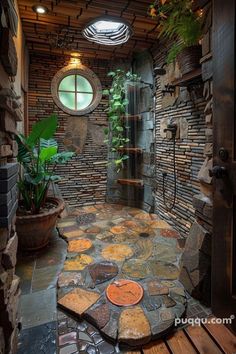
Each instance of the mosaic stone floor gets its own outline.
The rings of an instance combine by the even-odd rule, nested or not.
[[[68,217],[61,220],[58,224],[59,233],[68,243],[68,250],[63,269],[58,278],[58,305],[63,311],[59,312],[61,319],[59,323],[59,338],[60,354],[79,352],[94,353],[98,352],[111,353],[115,352],[115,346],[103,341],[101,335],[116,343],[137,347],[161,336],[173,327],[175,317],[179,317],[184,314],[186,306],[186,295],[184,289],[178,280],[179,270],[179,263],[183,244],[179,234],[155,214],[149,214],[139,209],[117,205],[102,204],[73,210]],[[106,294],[107,287],[112,283],[113,289],[112,294],[123,301],[132,301],[138,298],[133,287],[127,284],[127,280],[137,281],[143,289],[144,294],[140,301],[133,306],[118,306],[109,301]],[[68,333],[68,321],[74,323],[73,329]],[[98,349],[99,344],[104,346],[104,350]],[[121,278],[126,281],[120,283]],[[78,339],[80,348],[77,348]],[[100,329],[98,333],[95,328]]]

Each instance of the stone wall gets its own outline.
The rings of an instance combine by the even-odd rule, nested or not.
[[[202,50],[202,77],[204,84],[204,88],[203,93],[205,101],[204,114],[205,123],[206,127],[205,132],[204,161],[199,170],[198,175],[198,179],[200,183],[200,193],[193,195],[193,205],[195,212],[195,220],[190,230],[186,244],[182,260],[182,267],[180,277],[181,281],[190,294],[208,305],[210,304],[211,298],[211,249],[212,227],[212,211],[213,207],[212,194],[212,177],[210,177],[209,172],[212,168],[213,129],[212,120],[212,89],[213,85],[212,70],[212,11],[211,0],[203,7],[204,23],[203,27]]]
[[[192,85],[187,87],[175,87],[173,92],[164,92],[167,84],[179,76],[178,67],[170,66],[165,66],[167,74],[163,76],[156,76],[156,108],[155,112],[156,132],[156,140],[155,144],[156,150],[156,172],[155,211],[164,219],[165,219],[184,236],[187,236],[190,228],[195,219],[195,215],[192,201],[194,195],[200,191],[200,184],[198,178],[198,172],[204,160],[204,149],[206,141],[205,131],[206,127],[205,119],[204,115],[205,101],[203,94],[203,84],[196,82]],[[163,172],[167,173],[165,180],[166,199],[170,205],[172,203],[174,190],[173,141],[164,133],[163,128],[167,123],[173,121],[178,125],[176,144],[177,195],[175,207],[169,212],[164,204],[163,193]],[[166,61],[167,43],[159,43],[153,51],[154,63],[155,67],[162,67]]]
[[[21,24],[19,20],[18,27],[17,36],[13,37],[13,33],[9,23],[4,33],[10,30],[5,38],[0,36],[0,47],[2,48],[4,40],[5,49],[11,41],[11,51],[4,53],[5,58],[0,57],[0,354],[15,354],[17,350],[18,324],[18,306],[20,294],[19,283],[19,279],[15,274],[16,257],[18,240],[15,228],[15,217],[17,206],[17,189],[18,165],[16,160],[17,152],[17,144],[15,140],[15,135],[17,128],[22,127],[23,119],[21,89],[27,90],[27,82],[21,80],[27,70],[27,67],[22,67],[22,57],[26,55],[22,34]],[[0,14],[5,13],[6,9],[3,5],[7,3],[2,1],[0,5]],[[3,29],[0,27],[1,35]]]
[[[83,117],[70,116],[57,107],[52,98],[51,89],[51,82],[55,74],[61,69],[69,64],[71,58],[61,56],[36,54],[32,52],[30,56],[29,97],[29,119],[31,124],[38,119],[44,118],[54,112],[58,115],[59,121],[59,127],[57,137],[61,147],[64,148],[73,140],[73,144],[78,147],[76,156],[66,165],[60,166],[56,172],[64,178],[59,184],[62,195],[66,202],[71,206],[79,206],[105,202],[106,194],[107,172],[107,147],[103,144],[104,137],[103,130],[107,123],[107,116],[105,110],[107,107],[107,97],[103,97],[97,108],[91,113]],[[82,63],[94,72],[99,78],[102,84],[102,88],[105,89],[110,86],[110,79],[106,74],[112,69],[113,65],[112,61],[87,59],[83,58]],[[82,137],[79,133],[84,132]]]

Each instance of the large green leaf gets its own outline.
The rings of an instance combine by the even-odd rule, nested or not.
[[[45,148],[54,146],[58,147],[58,144],[56,140],[54,139],[42,139],[41,137],[40,142],[40,148]]]
[[[41,161],[42,162],[49,161],[53,156],[57,154],[57,146],[48,146],[50,147],[42,148],[40,152],[39,157]]]
[[[19,135],[17,135],[15,136],[18,146],[18,157],[17,155],[18,162],[19,162],[25,166],[25,165],[29,164],[31,160],[31,156],[30,152],[28,148],[24,143],[24,137]]]
[[[45,139],[47,140],[52,138],[56,130],[57,126],[57,116],[53,114],[49,117],[42,120],[41,120],[33,125],[32,130],[32,131],[28,137],[27,140],[28,145],[32,146],[36,144],[39,139]]]
[[[58,153],[53,156],[50,161],[52,163],[61,164],[65,163],[75,155],[75,153],[71,152],[60,152],[62,153]]]

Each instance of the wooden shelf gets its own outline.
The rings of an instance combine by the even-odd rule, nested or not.
[[[138,187],[143,187],[144,184],[143,180],[139,179],[117,179],[117,183],[123,185],[128,185]]]
[[[201,72],[201,67],[184,75],[182,77],[175,80],[171,82],[171,85],[176,86],[188,86],[199,81],[199,82],[202,80],[201,76],[202,70]]]
[[[123,148],[118,149],[119,152],[123,152],[127,154],[142,154],[143,150],[140,148],[125,147]]]
[[[128,115],[122,116],[123,121],[124,120],[135,121],[140,121],[142,120],[142,116],[139,114],[137,115]]]

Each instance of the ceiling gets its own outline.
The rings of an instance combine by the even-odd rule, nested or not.
[[[118,58],[128,58],[135,52],[139,52],[151,48],[157,39],[158,31],[157,22],[147,15],[147,10],[151,0],[52,0],[44,0],[38,1],[22,0],[18,0],[18,2],[23,28],[30,52],[31,51],[47,52],[63,54],[62,53],[68,54],[76,50],[83,56],[105,59]],[[82,33],[82,28],[89,22],[95,18],[104,14],[121,17],[127,20],[133,29],[133,36],[125,44],[117,46],[108,46],[100,45],[90,42],[83,38]],[[46,6],[50,11],[44,15],[39,15],[33,12],[32,6],[39,3]]]

